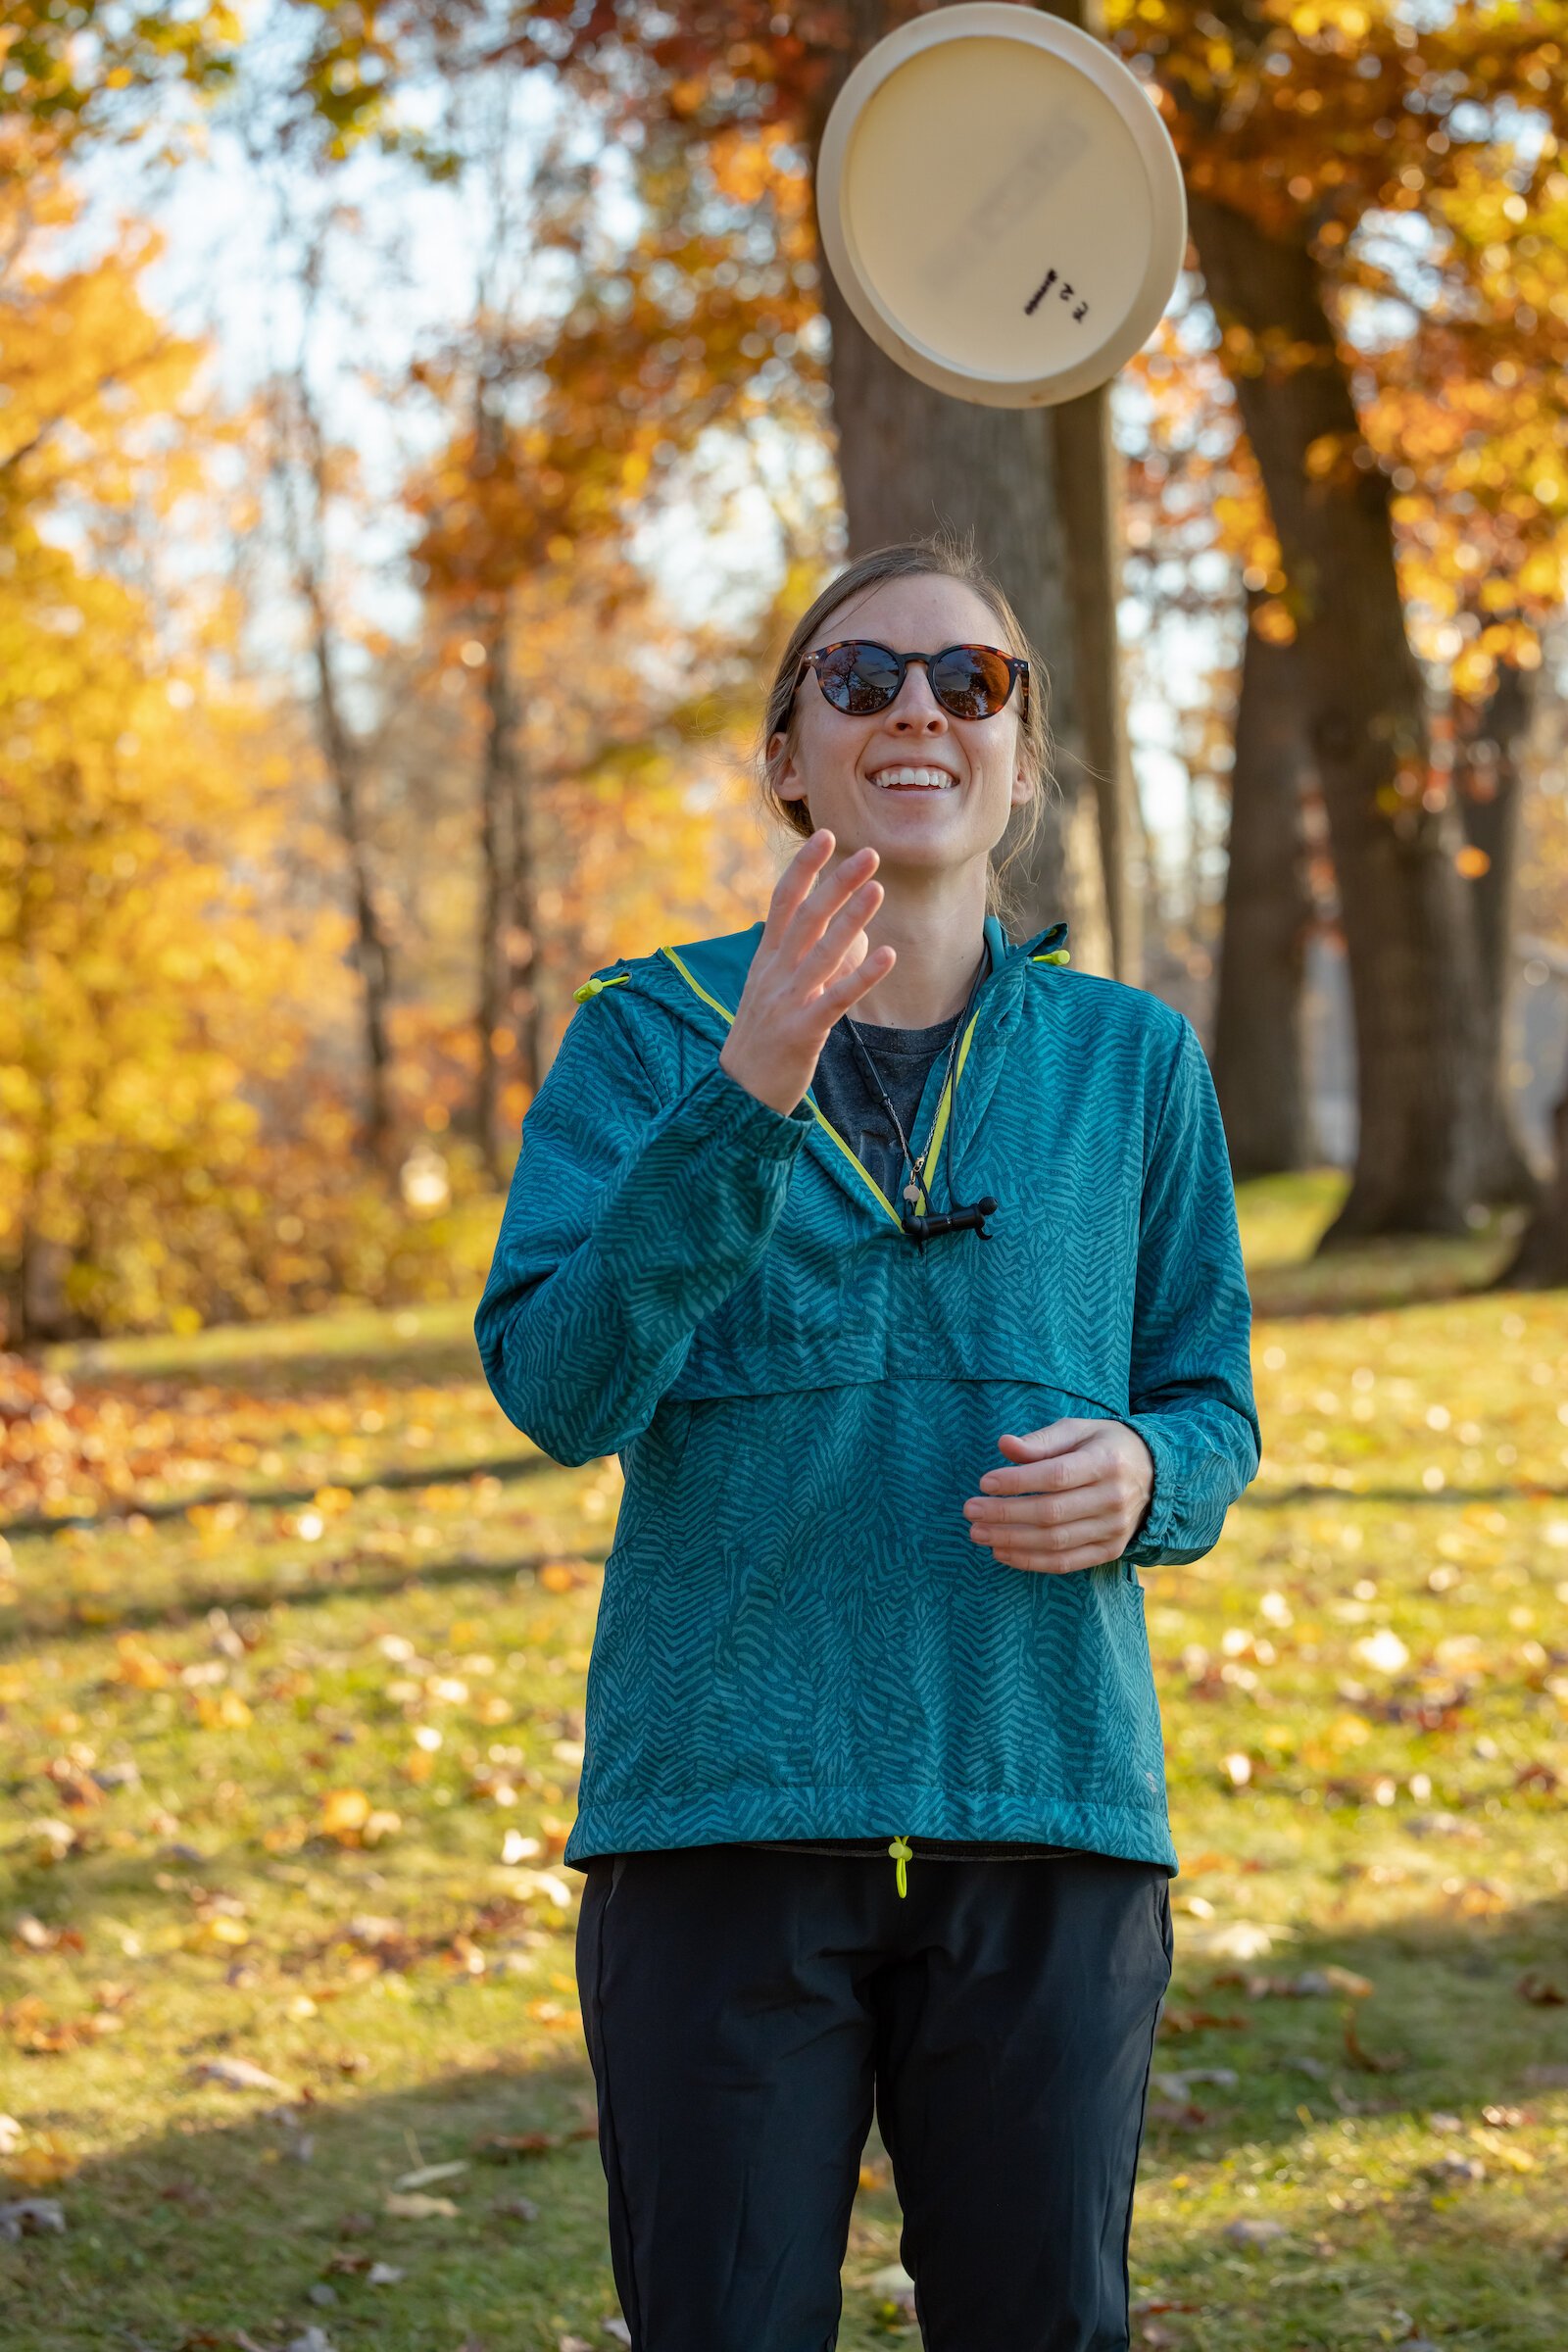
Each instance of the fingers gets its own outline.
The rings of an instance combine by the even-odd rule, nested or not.
[[[999,1446],[1014,1448],[1013,1459],[1035,1461],[1054,1458],[1105,1434],[1108,1425],[1103,1421],[1069,1416],[1027,1434],[1004,1433],[999,1440]]]
[[[818,828],[802,846],[778,879],[770,898],[768,912],[763,925],[763,941],[770,947],[777,946],[795,913],[831,858],[836,839],[826,828]]]
[[[853,892],[861,887],[875,870],[879,854],[868,846],[850,854],[835,866],[829,865],[836,839],[825,827],[805,844],[776,885],[764,932],[767,944],[791,965],[798,965]]]
[[[826,926],[817,942],[802,956],[794,969],[794,981],[808,994],[837,977],[841,965],[848,961],[858,967],[865,956],[864,927],[879,906],[885,894],[881,883],[869,877],[852,892]],[[859,941],[859,955],[855,955],[856,941]]]
[[[1018,1545],[992,1554],[998,1564],[1028,1573],[1065,1575],[1096,1567],[1111,1565],[1121,1557],[1127,1539],[1112,1526],[1089,1531],[1065,1550],[1050,1551]]]
[[[889,943],[873,951],[857,966],[848,967],[822,989],[817,1000],[818,1010],[826,1016],[828,1027],[843,1012],[868,993],[891,971],[896,961],[896,951]]]
[[[1114,1469],[1114,1457],[1107,1446],[1097,1446],[1091,1438],[1069,1451],[1051,1457],[1034,1459],[984,1472],[978,1483],[983,1495],[1041,1494],[1072,1491],[1104,1480]]]

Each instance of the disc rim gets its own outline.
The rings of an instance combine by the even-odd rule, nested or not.
[[[1182,172],[1169,132],[1142,86],[1113,51],[1078,26],[1008,0],[964,0],[915,20],[885,36],[854,67],[833,103],[820,144],[815,188],[819,232],[826,260],[849,309],[878,349],[926,385],[974,404],[1009,408],[1056,406],[1107,382],[1148,340],[1163,315],[1178,282],[1187,245],[1187,206]],[[840,205],[845,170],[861,114],[876,90],[914,56],[956,39],[1002,38],[1044,51],[1081,70],[1110,102],[1129,130],[1144,172],[1152,224],[1149,259],[1140,287],[1118,328],[1081,362],[1049,377],[1005,376],[961,370],[900,324],[863,272]],[[1130,92],[1138,94],[1136,108],[1125,104]]]

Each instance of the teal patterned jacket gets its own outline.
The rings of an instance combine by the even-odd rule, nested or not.
[[[1191,1561],[1209,1549],[1259,1462],[1246,1289],[1222,1125],[1204,1055],[1188,1020],[1145,992],[1063,968],[1062,925],[1019,947],[988,917],[992,956],[946,1095],[933,1068],[911,1140],[940,1127],[927,1175],[933,1208],[994,1195],[989,1227],[913,1244],[891,1203],[808,1097],[787,1116],[752,1097],[717,1060],[761,927],[656,952],[592,978],[522,1125],[521,1147],[474,1330],[489,1386],[512,1422],[564,1465],[618,1453],[626,1480],[590,1659],[585,1765],[567,1862],[615,1851],[808,1837],[925,1838],[1041,1840],[1175,1866],[1139,1564]],[[1120,1560],[1065,1577],[1009,1569],[971,1542],[961,1504],[1003,1456],[996,1440],[1067,1416],[1118,1419],[1141,1434],[1155,1465],[1152,1506]]]

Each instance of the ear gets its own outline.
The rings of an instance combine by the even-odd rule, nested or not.
[[[776,797],[783,801],[806,800],[806,788],[794,748],[784,733],[778,732],[768,738],[765,755]],[[775,769],[775,763],[786,750],[788,755],[780,768]]]

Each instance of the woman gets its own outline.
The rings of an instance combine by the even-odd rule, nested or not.
[[[835,579],[794,631],[767,706],[765,786],[803,844],[751,929],[625,960],[593,977],[530,1111],[476,1331],[489,1384],[513,1421],[564,1464],[618,1451],[627,1479],[589,1671],[587,1760],[567,1860],[587,1870],[577,1966],[599,2104],[615,2278],[637,2352],[817,2352],[836,2341],[849,2217],[873,2104],[893,2164],[922,2337],[932,2352],[1100,2352],[1128,2344],[1127,2230],[1152,2037],[1170,1968],[1170,1830],[1138,1565],[1200,1557],[1258,1466],[1245,1290],[1223,1135],[1203,1056],[1189,1023],[1147,994],[1064,969],[1060,925],[1017,948],[1003,929],[993,852],[1045,787],[1041,679],[1006,599],[964,551],[930,542],[868,555]]]

